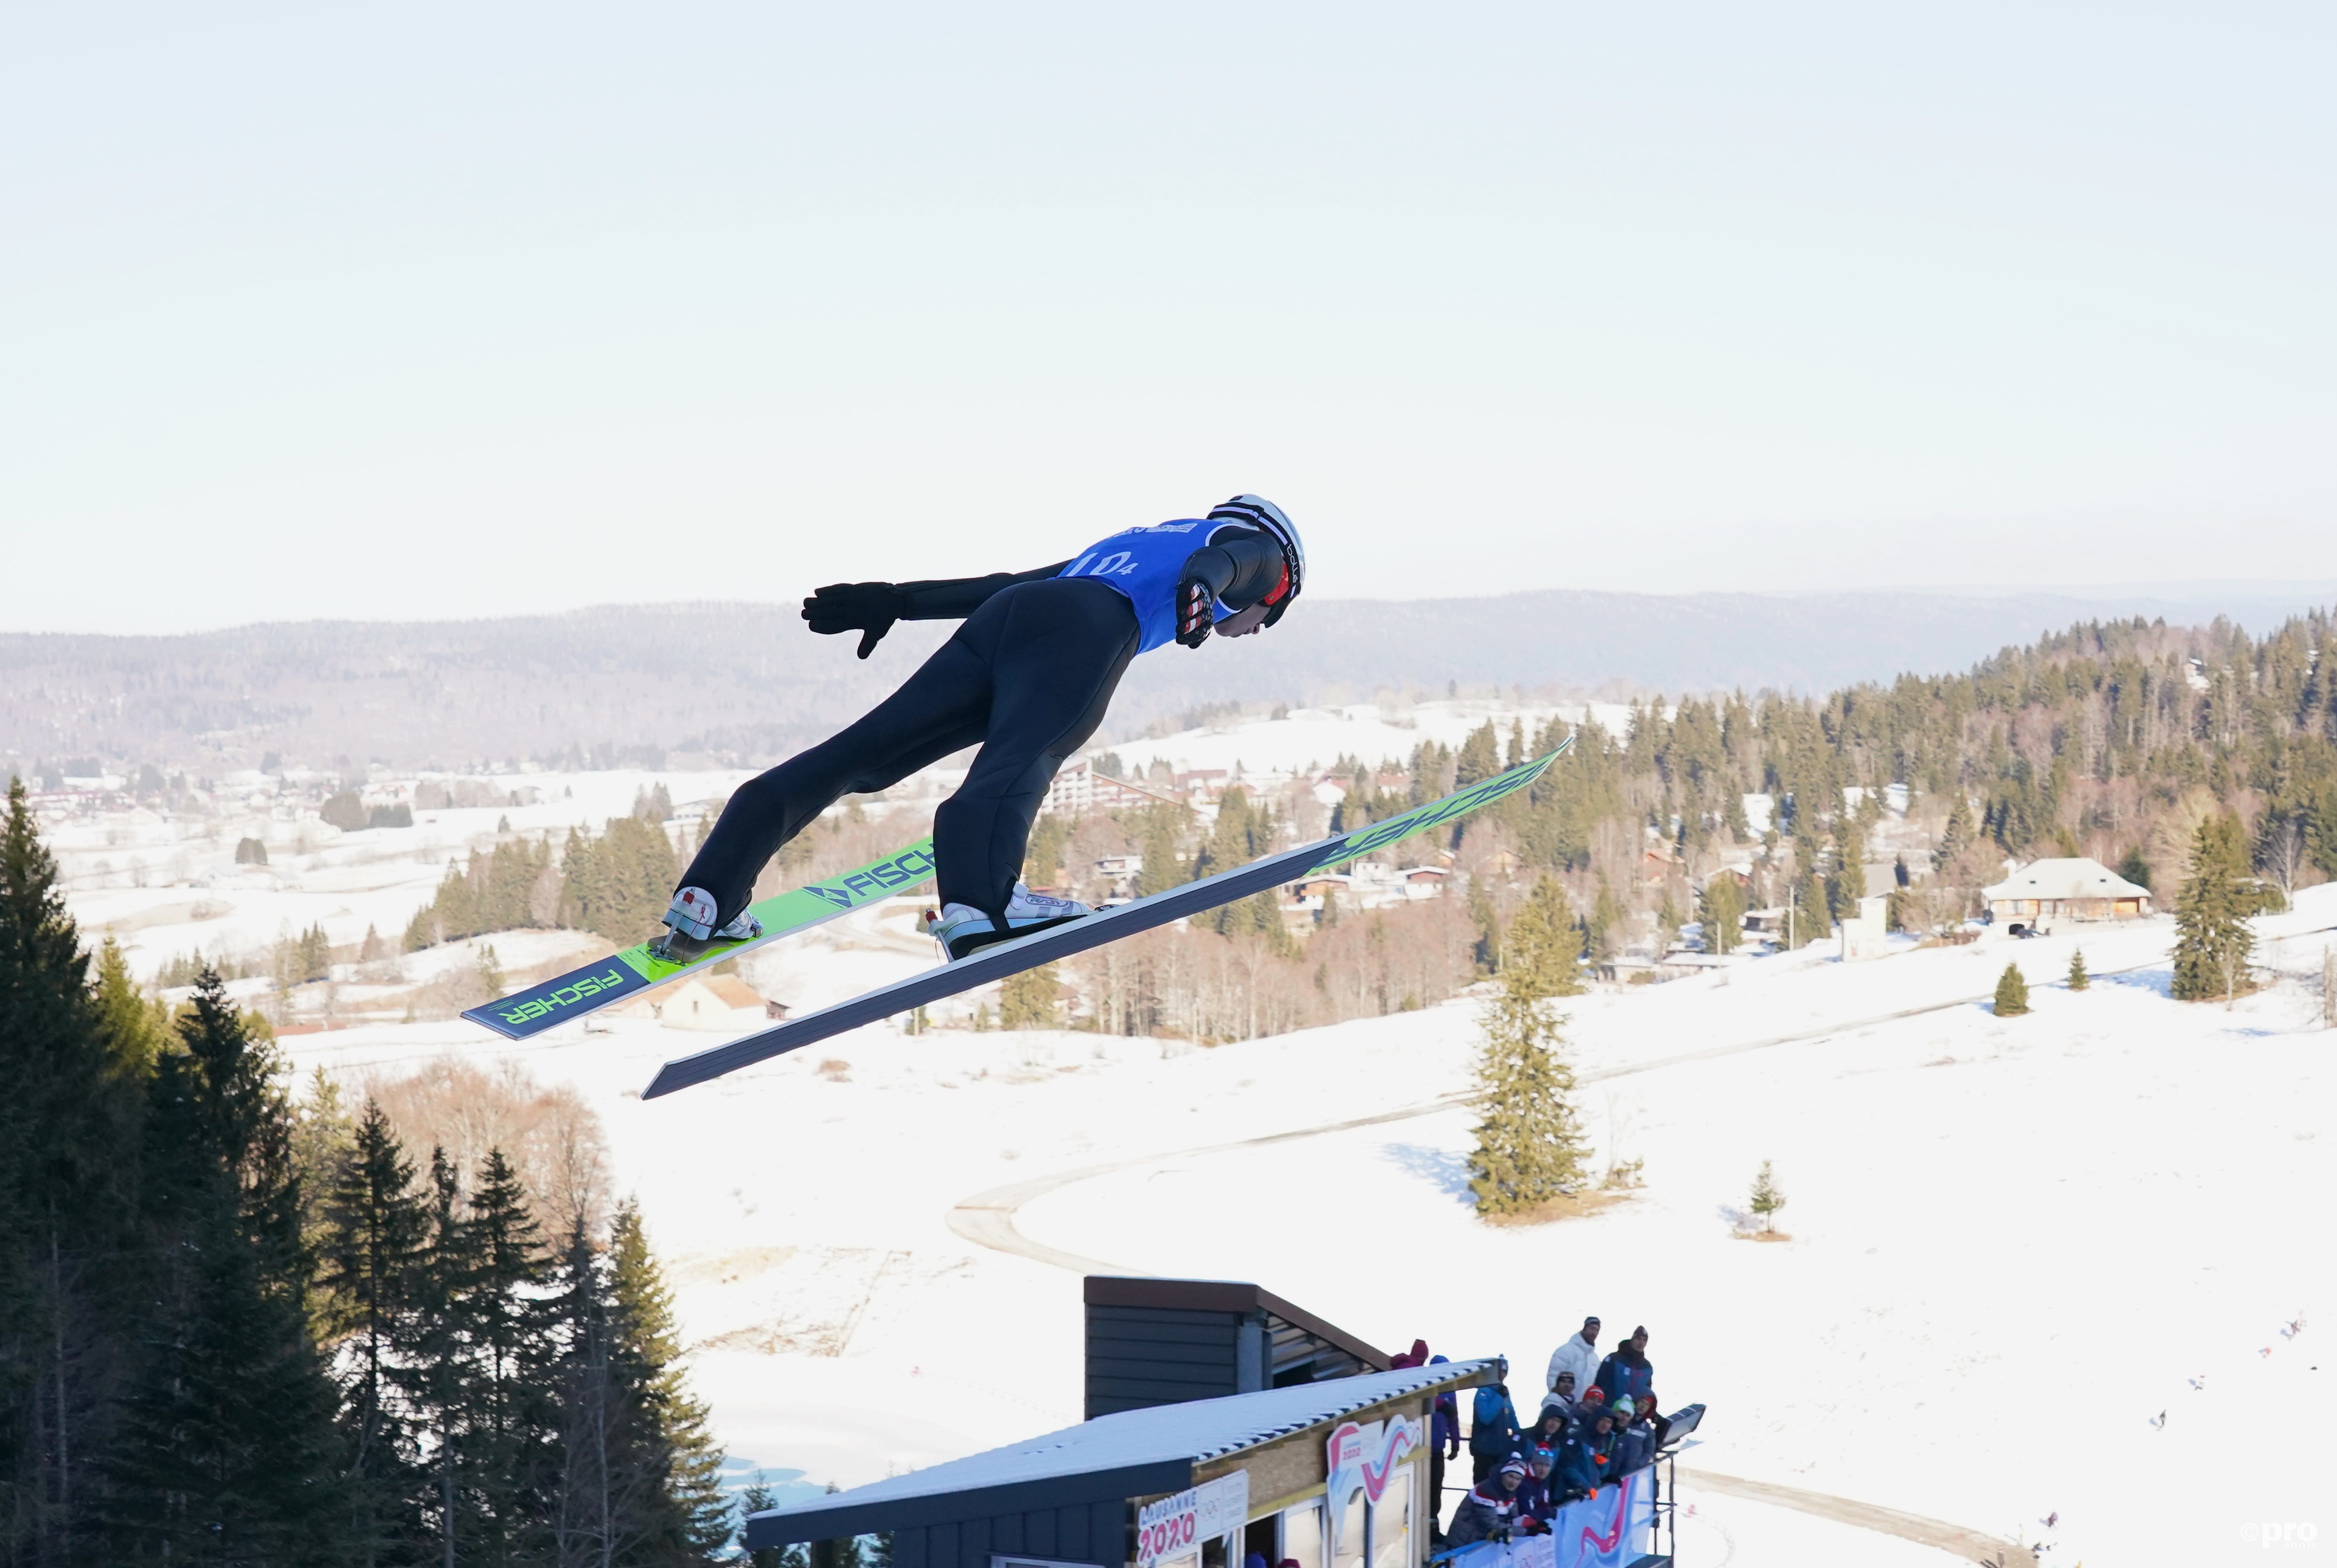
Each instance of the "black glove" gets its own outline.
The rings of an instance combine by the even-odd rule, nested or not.
[[[1214,622],[1213,603],[1216,592],[1206,580],[1197,577],[1187,577],[1178,583],[1177,590],[1178,630],[1175,641],[1189,648],[1198,648],[1209,638]]]
[[[854,630],[864,632],[856,657],[864,660],[908,607],[905,596],[893,584],[879,582],[827,585],[804,601],[802,615],[816,635],[835,635]]]

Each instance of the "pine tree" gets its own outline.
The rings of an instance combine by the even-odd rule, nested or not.
[[[1009,977],[1001,987],[999,1016],[1000,1027],[1005,1029],[1044,1029],[1057,1027],[1060,981],[1056,965],[1049,964]]]
[[[1455,761],[1455,789],[1464,789],[1500,772],[1499,738],[1495,725],[1489,719],[1481,727],[1470,733],[1459,749]]]
[[[2068,989],[2074,992],[2082,992],[2089,988],[2090,977],[2085,964],[2081,949],[2074,950],[2068,973],[2067,981]]]
[[[1620,945],[1619,929],[1624,922],[1624,910],[1602,874],[1599,879],[1597,891],[1588,916],[1582,923],[1585,956],[1599,962],[1612,957]]]
[[[1794,904],[1791,913],[1790,937],[1792,946],[1802,949],[1832,934],[1832,923],[1824,880],[1813,869],[1803,877],[1794,895]]]
[[[1573,937],[1574,923],[1563,887],[1550,876],[1541,877],[1504,936],[1501,968],[1506,986],[1512,984],[1523,994],[1543,999],[1579,995],[1582,989],[1579,947]]]
[[[1575,1085],[1550,998],[1579,991],[1576,954],[1569,931],[1562,895],[1547,878],[1511,921],[1505,943],[1501,990],[1483,1014],[1476,1103],[1481,1116],[1470,1164],[1477,1210],[1484,1215],[1526,1211],[1584,1185],[1589,1150],[1569,1097]]]
[[[1702,924],[1705,950],[1717,955],[1734,952],[1741,941],[1743,920],[1745,911],[1744,889],[1734,875],[1719,872],[1711,877],[1698,901],[1698,918]]]
[[[123,1431],[113,1464],[117,1560],[167,1563],[337,1562],[346,1514],[329,1381],[308,1333],[308,1260],[301,1241],[299,1185],[292,1168],[290,1109],[273,1082],[273,1051],[249,1032],[215,972],[205,971],[178,1027],[180,1047],[160,1058],[148,1097],[145,1200],[160,1272],[141,1366],[126,1401]]]
[[[709,1556],[729,1539],[729,1505],[719,1483],[721,1455],[710,1434],[707,1408],[688,1391],[670,1293],[650,1251],[639,1209],[630,1203],[621,1207],[611,1227],[610,1279],[613,1306],[612,1359],[628,1402],[639,1413],[635,1438],[640,1474],[655,1478],[646,1538],[659,1544],[645,1555],[680,1562]]]
[[[1973,823],[1968,802],[1960,787],[1954,791],[1953,804],[1932,857],[1933,870],[1944,870],[1973,840]]]
[[[260,1269],[262,1256],[243,1233],[223,1180],[170,1251],[162,1297],[152,1320],[147,1363],[124,1403],[125,1417],[114,1464],[113,1562],[170,1564],[332,1563],[342,1562],[347,1518],[331,1419],[332,1392],[297,1300]]]
[[[2017,964],[2009,962],[2000,979],[1994,995],[1992,1008],[1994,1015],[2000,1017],[2014,1017],[2025,1015],[2029,1011],[2028,986]]]
[[[462,1218],[459,1174],[442,1147],[434,1148],[424,1202],[425,1238],[422,1253],[409,1275],[408,1310],[397,1320],[398,1334],[389,1365],[402,1406],[410,1412],[420,1454],[417,1500],[436,1554],[459,1561],[463,1550],[466,1472],[464,1441],[468,1417],[476,1405],[476,1366],[464,1338],[464,1301],[474,1267],[470,1236]]]
[[[57,866],[39,837],[22,779],[10,782],[5,827],[0,830],[0,1078],[7,1087],[0,1096],[0,1560],[57,1562],[86,1557],[103,1488],[98,1462],[111,1426],[118,1338],[133,1320],[122,1262],[135,1235],[135,1183],[142,1077],[138,1047],[118,1033],[126,977],[116,969],[112,997],[103,975],[93,996],[78,933],[57,887]]]
[[[2228,998],[2246,988],[2254,937],[2245,920],[2255,906],[2245,885],[2249,872],[2245,845],[2237,817],[2219,813],[2202,822],[2194,838],[2187,876],[2177,896],[2173,995],[2177,999]]]
[[[558,1403],[560,1468],[549,1489],[549,1509],[565,1561],[660,1563],[705,1561],[732,1535],[728,1502],[719,1485],[720,1456],[706,1429],[706,1412],[685,1388],[670,1300],[650,1252],[637,1208],[628,1203],[616,1214],[605,1256],[581,1229],[571,1232],[557,1273],[550,1310],[561,1327],[562,1354],[552,1370]]]
[[[555,1361],[552,1318],[540,1299],[549,1273],[539,1231],[517,1176],[500,1149],[492,1149],[481,1166],[464,1224],[469,1270],[457,1302],[463,1340],[474,1359],[471,1407],[462,1417],[460,1441],[466,1479],[464,1560],[498,1568],[528,1560],[543,1542],[537,1537],[556,1464],[558,1425],[550,1392],[550,1371]]]
[[[142,993],[130,975],[125,956],[117,941],[109,934],[100,948],[94,998],[114,1077],[142,1085],[166,1046],[169,1036],[169,1011],[158,1001]]]
[[[846,1537],[812,1543],[807,1553],[808,1568],[867,1568],[857,1537]]]
[[[1775,1181],[1772,1162],[1764,1160],[1758,1171],[1750,1194],[1749,1208],[1761,1221],[1764,1233],[1772,1230],[1775,1214],[1785,1206],[1787,1201],[1780,1186]]]
[[[1827,884],[1827,908],[1836,919],[1848,919],[1856,915],[1859,900],[1866,896],[1867,887],[1863,863],[1865,852],[1864,838],[1855,827],[1845,826],[1838,839],[1833,872]],[[1876,798],[1871,791],[1865,799]]]
[[[802,1546],[769,1547],[747,1551],[745,1532],[742,1527],[738,1538],[740,1555],[748,1568],[808,1568],[807,1555]],[[742,1515],[749,1515],[777,1507],[777,1496],[763,1473],[758,1472],[756,1479],[740,1490],[739,1505]]]
[[[396,1560],[400,1544],[419,1539],[420,1533],[408,1501],[416,1485],[413,1436],[397,1406],[391,1358],[406,1339],[415,1275],[424,1260],[429,1217],[415,1187],[415,1170],[379,1105],[368,1099],[327,1195],[320,1286],[329,1337],[345,1347],[339,1417],[344,1468],[350,1488],[347,1544],[353,1562],[364,1565]]]
[[[1148,807],[1143,813],[1139,835],[1140,863],[1135,890],[1141,898],[1180,885],[1188,880],[1178,852],[1178,837],[1184,814],[1180,809],[1164,804]]]

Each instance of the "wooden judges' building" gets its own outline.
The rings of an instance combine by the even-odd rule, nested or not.
[[[1494,1379],[1495,1362],[1470,1361],[1390,1370],[1385,1355],[1249,1283],[1090,1277],[1086,1282],[1088,1420],[1078,1427],[748,1518],[748,1544],[760,1548],[889,1532],[897,1568],[1239,1568],[1250,1555],[1302,1568],[1417,1568],[1429,1553],[1431,1422],[1436,1396]]]
[[[2150,892],[2089,858],[2058,858],[2038,861],[1982,891],[1993,917],[2000,920],[2027,921],[2042,919],[2117,920],[2139,918],[2150,914]]]

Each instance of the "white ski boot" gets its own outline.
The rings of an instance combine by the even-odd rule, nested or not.
[[[979,949],[1083,918],[1094,911],[1080,901],[1034,892],[1018,881],[1004,911],[1007,930],[1000,932],[989,915],[957,901],[944,904],[937,915],[928,918],[927,931],[940,943],[951,962],[962,959]]]
[[[661,920],[670,929],[666,936],[648,944],[651,955],[666,961],[682,963],[692,961],[719,942],[748,940],[762,935],[760,920],[746,911],[718,929],[713,923],[719,911],[713,895],[699,888],[687,887],[678,890]]]

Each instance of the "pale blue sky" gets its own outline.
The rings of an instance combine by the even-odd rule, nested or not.
[[[270,618],[468,616],[625,599],[787,597],[822,580],[1029,567],[1110,531],[1254,489],[1284,503],[1308,533],[1318,593],[1406,597],[1530,587],[1682,589],[2337,576],[2337,108],[2328,6],[1420,6],[59,5],[0,5],[0,628],[160,630]]]

